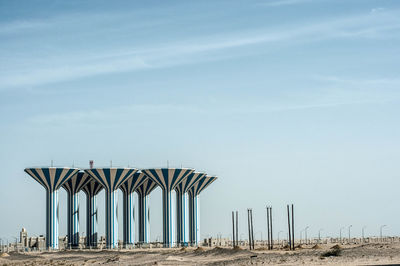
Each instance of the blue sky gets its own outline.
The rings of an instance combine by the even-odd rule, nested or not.
[[[108,1],[0,1],[0,167],[0,237],[13,237],[23,225],[31,235],[45,233],[45,196],[43,188],[23,172],[24,167],[48,165],[54,160],[55,165],[87,167],[91,158],[97,166],[108,166],[111,159],[116,166],[154,167],[183,165],[216,175],[220,178],[201,195],[201,235],[230,234],[230,211],[238,209],[241,213],[240,230],[246,234],[246,208],[253,207],[258,239],[265,230],[265,204],[273,204],[276,231],[286,230],[284,212],[285,204],[294,202],[296,206],[296,232],[310,225],[309,235],[314,236],[321,227],[325,235],[337,236],[340,227],[352,224],[354,235],[360,235],[362,226],[367,225],[366,234],[377,235],[381,224],[387,224],[386,234],[400,234],[400,218],[397,212],[397,189],[400,185],[398,161],[400,157],[400,90],[400,2],[385,0],[255,0],[231,1],[122,1],[112,4]],[[161,234],[161,197],[158,189],[152,196],[152,239]],[[60,194],[61,208],[60,235],[66,232],[66,195],[63,190]],[[81,194],[82,213],[86,198]],[[98,202],[104,210],[102,194]],[[80,227],[84,231],[84,214]]]

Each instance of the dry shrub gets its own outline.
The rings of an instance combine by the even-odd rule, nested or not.
[[[341,249],[334,249],[330,250],[321,254],[321,257],[327,257],[340,256],[342,251]]]
[[[343,248],[338,244],[335,245],[330,248],[333,249],[339,249],[339,250]]]

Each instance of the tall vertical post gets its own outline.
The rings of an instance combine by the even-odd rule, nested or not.
[[[236,244],[235,239],[235,224],[234,211],[232,211],[232,247],[234,248]]]
[[[292,237],[291,232],[290,217],[289,205],[287,205],[287,209],[288,223],[288,241],[289,249],[292,250],[292,244],[291,235]]]
[[[251,239],[252,241],[251,236],[251,230],[250,215],[250,209],[247,209],[248,223],[248,231],[249,247],[250,251],[252,248]]]
[[[294,233],[294,206],[292,203],[291,207],[292,215],[292,250],[295,250],[295,246]]]
[[[269,212],[269,208],[268,206],[266,207],[267,213],[267,249],[269,250],[271,249],[270,244],[270,226],[269,222],[270,224]]]
[[[254,241],[254,237],[253,222],[253,216],[252,209],[250,209],[250,216],[251,232],[251,237],[252,249],[254,250],[255,247],[253,246],[255,246]]]
[[[271,247],[271,251],[273,248],[273,229],[272,214],[272,207],[268,208],[270,209],[270,216],[269,214],[270,220],[270,231]]]
[[[239,246],[239,234],[238,230],[239,232],[238,227],[238,211],[236,211],[236,246]]]

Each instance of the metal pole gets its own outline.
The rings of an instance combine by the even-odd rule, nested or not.
[[[287,205],[287,209],[288,221],[288,231],[289,235],[288,239],[289,249],[292,250],[291,235],[290,217],[289,205]]]
[[[253,220],[252,209],[250,209],[250,213],[251,225],[251,235],[252,243],[252,247],[253,251],[255,249],[254,246],[255,245],[254,242],[254,235],[253,224]]]
[[[386,227],[386,225],[382,225],[380,228],[380,241],[383,241],[382,235],[382,231],[383,227]]]
[[[292,249],[295,250],[295,241],[294,236],[295,238],[294,233],[294,206],[292,203],[291,207],[292,215]]]
[[[362,229],[362,241],[365,242],[364,230],[366,227],[367,226],[363,226]]]
[[[272,215],[272,207],[270,207],[270,216],[269,214],[270,218],[270,234],[271,236],[270,235],[271,243],[271,251],[273,248],[273,230]]]
[[[344,227],[341,227],[340,230],[340,243],[342,243],[342,229],[344,229]]]
[[[268,206],[266,207],[267,213],[267,237],[268,235],[267,240],[267,247],[269,251],[270,248],[270,229],[269,220],[270,222],[269,215],[269,208]]]
[[[250,221],[250,209],[247,209],[248,219],[248,227],[249,243],[249,247],[250,251],[252,249],[251,240],[251,236]]]
[[[235,224],[234,215],[234,211],[232,211],[232,226],[233,230],[232,239],[232,247],[234,248],[236,243],[235,242]]]
[[[308,225],[305,229],[305,244],[307,245],[308,244],[307,237],[307,230],[309,227]]]
[[[321,233],[320,235],[321,231],[323,231],[322,227],[320,230],[319,228],[318,237],[318,243],[322,242],[321,241]]]
[[[351,229],[352,225],[351,224],[348,228],[348,241],[349,245],[350,243],[351,235],[350,237]]]
[[[236,246],[239,246],[239,242],[238,242],[239,240],[238,237],[239,239],[238,234],[239,236],[238,231],[238,211],[236,211]]]

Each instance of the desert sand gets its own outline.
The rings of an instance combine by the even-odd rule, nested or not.
[[[336,249],[331,245],[326,245],[302,247],[295,250],[296,251],[276,250],[270,251],[260,247],[253,251],[245,249],[235,249],[224,247],[207,248],[155,249],[142,249],[113,251],[99,250],[95,251],[83,250],[62,251],[54,252],[38,252],[20,253],[12,252],[7,255],[0,257],[0,265],[96,265],[100,264],[113,265],[267,265],[323,265],[327,264],[332,265],[381,265],[400,264],[400,243],[383,244],[345,245]]]

